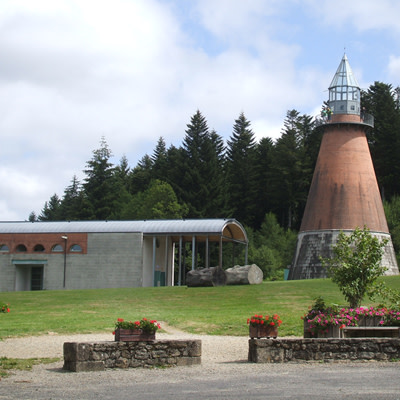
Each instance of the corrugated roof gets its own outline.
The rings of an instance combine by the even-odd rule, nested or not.
[[[247,242],[247,236],[245,231],[241,224],[234,219],[188,219],[186,220],[165,220],[123,221],[71,221],[43,222],[0,222],[0,233],[95,233],[140,232],[146,235],[154,235],[158,234],[163,235],[215,235],[227,237],[243,242]]]

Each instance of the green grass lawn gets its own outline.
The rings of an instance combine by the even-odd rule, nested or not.
[[[336,285],[328,279],[319,280],[285,281],[265,282],[261,285],[200,288],[174,287],[139,288],[59,291],[16,292],[0,292],[0,302],[10,303],[11,313],[0,313],[0,338],[45,334],[49,332],[64,333],[81,333],[112,332],[117,318],[123,318],[127,320],[134,320],[146,317],[163,321],[172,326],[187,332],[215,335],[222,334],[244,336],[248,334],[247,319],[255,313],[278,313],[283,322],[279,332],[280,336],[292,335],[302,336],[302,317],[317,296],[322,296],[327,303],[346,304]],[[383,278],[389,286],[400,290],[400,276]],[[365,305],[372,305],[366,298]]]

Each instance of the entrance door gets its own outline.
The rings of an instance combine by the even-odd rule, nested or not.
[[[43,274],[44,269],[43,265],[36,266],[34,265],[16,265],[16,282],[15,291],[43,290]]]
[[[32,267],[31,270],[31,289],[32,291],[37,290],[42,290],[43,288],[43,267],[41,266],[39,267]]]

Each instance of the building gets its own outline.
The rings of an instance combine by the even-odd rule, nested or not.
[[[326,274],[319,257],[330,257],[340,231],[351,232],[357,227],[362,228],[367,227],[376,237],[389,239],[381,264],[387,268],[387,274],[399,274],[398,268],[389,232],[366,136],[366,131],[373,128],[373,117],[360,110],[360,88],[353,74],[346,55],[344,55],[329,88],[329,105],[321,122],[324,132],[316,165],[298,237],[296,251],[289,272],[289,279],[325,278]]]
[[[82,289],[180,285],[184,275],[183,250],[187,245],[192,251],[191,269],[195,269],[198,244],[201,243],[205,253],[204,258],[208,265],[210,244],[216,242],[219,247],[219,263],[222,267],[223,248],[225,243],[238,243],[246,247],[246,260],[248,242],[246,232],[240,223],[233,219],[207,219],[205,220],[159,220],[137,221],[86,221],[64,222],[0,222],[0,291]]]

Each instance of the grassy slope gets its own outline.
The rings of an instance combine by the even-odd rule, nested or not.
[[[279,335],[302,335],[302,317],[317,296],[323,296],[327,303],[345,304],[343,297],[333,283],[329,279],[321,280],[287,281],[266,282],[260,285],[250,286],[234,286],[203,288],[171,287],[57,291],[21,292],[0,292],[0,302],[10,303],[11,312],[7,314],[0,314],[0,339],[11,336],[36,335],[49,332],[70,333],[112,332],[115,320],[119,317],[129,320],[136,320],[144,316],[166,322],[170,325],[188,332],[212,334],[246,335],[248,331],[246,323],[248,317],[255,313],[278,313],[283,321]],[[391,287],[400,289],[400,276],[384,278]],[[371,304],[366,300],[365,305]]]

